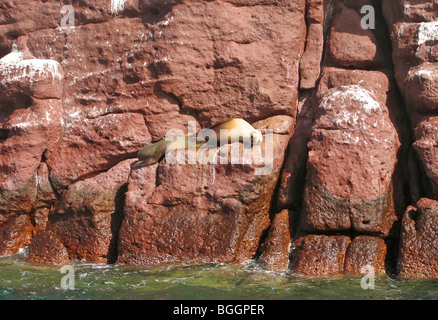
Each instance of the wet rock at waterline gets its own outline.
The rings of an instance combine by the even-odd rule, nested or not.
[[[269,228],[268,234],[262,245],[262,252],[259,259],[263,266],[271,270],[278,271],[287,271],[289,268],[289,256],[291,248],[291,231],[290,226],[292,213],[287,210],[283,210],[276,214]]]
[[[26,215],[21,215],[10,220],[4,227],[0,229],[0,255],[8,255],[17,253],[23,248],[30,244],[33,234],[34,228],[28,216]]]
[[[403,278],[436,278],[438,275],[438,258],[437,254],[438,242],[437,234],[438,214],[438,202],[427,198],[421,198],[415,206],[408,207],[402,220],[400,246],[400,252],[397,265],[399,274]]]
[[[57,236],[66,248],[71,259],[82,260],[97,263],[115,262],[117,251],[117,235],[123,216],[124,193],[126,192],[126,183],[130,170],[132,160],[126,160],[119,163],[106,172],[101,173],[91,178],[82,180],[70,185],[60,198],[55,208],[49,215],[46,230]]]
[[[297,238],[294,242],[292,247],[291,268],[292,271],[299,274],[320,276],[325,275],[332,275],[342,273],[344,269],[345,253],[351,241],[349,237],[345,236],[308,235]]]
[[[51,265],[66,265],[70,263],[70,259],[67,250],[61,241],[57,236],[46,230],[42,230],[36,234],[28,248],[28,252],[26,257],[27,261],[35,263]]]

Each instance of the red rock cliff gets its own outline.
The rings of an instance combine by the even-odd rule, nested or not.
[[[268,268],[314,275],[337,273],[361,273],[364,266],[406,277],[438,277],[438,253],[433,247],[436,202],[438,198],[437,140],[438,122],[438,1],[348,0],[249,1],[245,0],[202,1],[180,0],[90,0],[68,6],[57,1],[33,1],[11,0],[0,3],[0,254],[11,254],[29,245],[29,261],[58,264],[74,258],[91,262],[136,264],[234,262],[257,259]],[[148,167],[135,166],[137,152],[143,145],[163,139],[169,130],[196,131],[232,118],[243,118],[265,134],[259,152],[273,146],[271,163],[243,162],[190,163],[190,151],[176,165],[165,160]],[[236,142],[214,149],[213,160],[226,158],[229,151],[242,145]],[[241,148],[237,153],[242,161],[246,151]],[[429,246],[427,255],[421,249]]]

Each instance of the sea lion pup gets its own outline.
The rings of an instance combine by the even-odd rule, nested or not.
[[[155,143],[147,145],[138,151],[138,159],[146,166],[151,165],[159,161],[169,152],[180,149],[185,149],[189,147],[189,145],[197,148],[204,147],[213,148],[225,144],[237,141],[244,143],[246,145],[256,145],[262,143],[263,137],[260,131],[253,128],[249,123],[242,119],[235,118],[229,121],[215,125],[207,129],[201,130],[195,134],[187,135],[183,139],[179,138],[174,141],[163,139]],[[193,139],[194,143],[190,144],[188,139]],[[215,135],[215,139],[212,139],[212,135]]]

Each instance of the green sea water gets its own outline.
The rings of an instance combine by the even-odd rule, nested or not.
[[[22,300],[39,299],[62,300],[70,299],[77,300],[90,299],[94,300],[111,299],[164,299],[168,300],[179,299],[201,299],[205,300],[228,299],[329,299],[333,300],[352,299],[396,299],[438,299],[438,279],[430,280],[402,280],[385,276],[374,279],[374,288],[371,282],[360,277],[351,277],[343,276],[319,278],[305,277],[287,273],[277,273],[264,270],[254,262],[242,265],[232,264],[219,264],[199,266],[164,266],[155,268],[79,263],[72,263],[67,272],[61,274],[61,267],[51,267],[31,264],[25,261],[23,255],[0,257],[0,300]],[[369,289],[363,289],[363,284],[367,285]]]

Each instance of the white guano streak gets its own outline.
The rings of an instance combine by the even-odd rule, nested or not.
[[[111,13],[114,15],[116,15],[124,10],[124,6],[125,0],[111,0]]]
[[[419,25],[417,33],[418,37],[418,46],[420,46],[424,43],[428,41],[434,41],[438,40],[438,21],[435,21],[431,22],[423,22]]]
[[[32,85],[35,76],[46,76],[51,75],[53,80],[58,79],[62,80],[62,75],[60,71],[60,65],[57,61],[48,59],[32,59],[22,60],[22,53],[18,52],[13,52],[0,59],[0,75],[2,78],[0,82],[3,85],[9,82],[16,81],[20,81],[24,78],[29,78]]]

